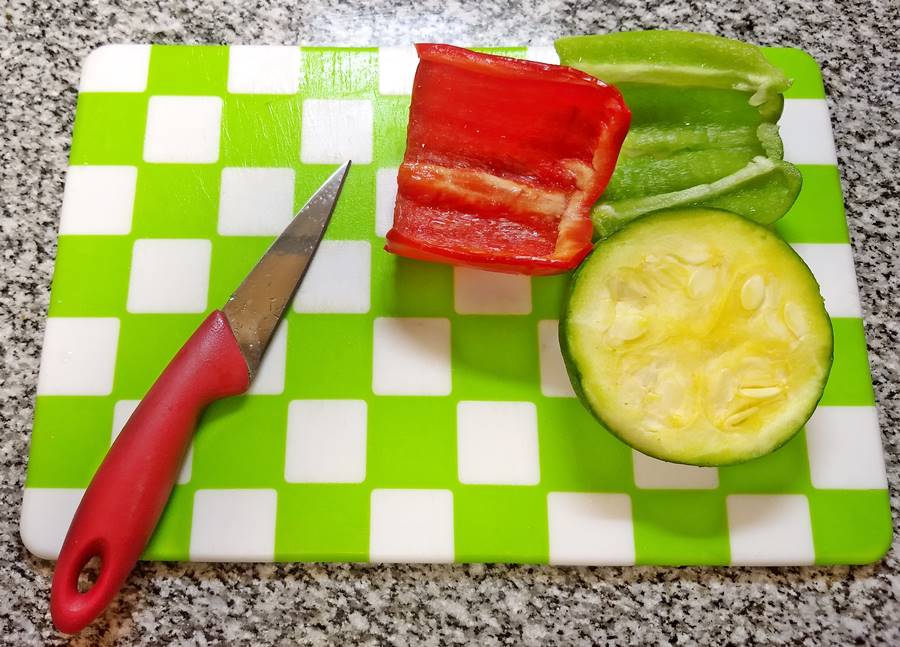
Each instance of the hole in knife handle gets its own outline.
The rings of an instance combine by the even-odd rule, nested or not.
[[[90,591],[96,584],[99,578],[102,567],[102,558],[98,555],[94,555],[85,562],[79,570],[77,582],[77,589],[80,594],[84,594]]]

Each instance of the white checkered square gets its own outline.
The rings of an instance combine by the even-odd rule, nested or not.
[[[76,395],[95,396],[108,395],[113,389],[120,321],[114,318],[47,317],[37,390],[37,395]]]
[[[636,487],[644,489],[715,489],[718,485],[718,470],[714,467],[702,467],[672,463],[659,460],[641,453],[636,450],[632,450],[634,477]]]
[[[785,99],[783,111],[778,123],[784,147],[784,160],[797,164],[824,165],[836,165],[837,161],[832,130],[827,105],[825,99]]]
[[[570,381],[561,352],[559,340],[559,322],[555,320],[541,320],[539,324],[539,357],[541,381],[541,391],[543,395],[550,397],[576,397]]]
[[[454,267],[454,299],[456,312],[463,314],[527,314],[531,312],[531,278],[527,276],[492,272],[466,267]]]
[[[828,489],[882,489],[887,487],[883,448],[876,408],[868,406],[820,406],[806,424],[806,441],[809,459],[811,480],[814,487]]]
[[[71,235],[127,235],[131,229],[137,174],[137,168],[133,166],[69,166],[60,217],[60,234]]]
[[[297,400],[289,404],[285,473],[285,480],[292,483],[360,483],[366,478],[367,404],[364,400]]]
[[[143,154],[144,161],[154,163],[214,163],[219,159],[220,127],[223,101],[220,97],[208,96],[154,96],[149,99]]]
[[[369,242],[345,240],[335,241],[325,240],[320,244],[294,300],[294,311],[306,313],[352,313],[361,314],[369,311],[371,290],[371,246]]]
[[[414,46],[404,47],[381,47],[378,54],[379,76],[379,93],[385,95],[411,95],[415,73],[419,62],[418,55]]]
[[[32,554],[43,559],[57,559],[72,520],[84,493],[83,489],[38,488],[26,487],[23,494],[20,523],[20,533],[23,543]]]
[[[303,102],[301,132],[301,161],[305,164],[339,164],[351,159],[354,164],[367,164],[372,161],[373,139],[373,108],[371,100],[317,99],[308,99]]]
[[[555,49],[552,45],[547,45],[545,46],[531,46],[527,48],[525,58],[528,60],[552,64],[558,65],[560,61],[559,57]]]
[[[769,566],[813,564],[815,558],[808,501],[805,495],[729,495],[726,500],[732,564]]]
[[[371,494],[370,543],[370,561],[377,562],[451,562],[454,556],[453,494],[448,490],[376,489]]]
[[[228,80],[227,85],[228,92],[238,94],[292,94],[297,93],[302,76],[301,49],[296,46],[266,46],[230,46],[229,51]]]
[[[398,168],[382,168],[376,172],[376,235],[383,238],[393,226],[393,219],[398,187],[397,180]]]
[[[294,170],[290,168],[257,168],[227,167],[222,170],[218,218],[218,234],[232,236],[275,236],[280,234],[294,217]]]
[[[460,401],[457,408],[458,477],[461,483],[499,485],[536,485],[540,480],[537,410],[533,402]]]
[[[849,244],[802,244],[796,243],[791,245],[810,268],[820,286],[826,309],[831,317],[862,317],[861,308],[853,261],[852,250]]]
[[[287,334],[289,321],[282,319],[277,328],[263,356],[262,361],[248,391],[252,395],[275,395],[284,392],[287,355]]]
[[[143,92],[147,85],[151,47],[150,45],[131,44],[115,44],[102,46],[92,51],[84,61],[79,88],[79,92]]]
[[[450,321],[442,318],[392,318],[383,317],[375,319],[374,325],[373,376],[373,392],[378,395],[449,395],[451,391]]]
[[[629,565],[635,562],[635,547],[630,496],[625,494],[556,492],[550,492],[548,498],[549,558],[550,564],[565,565]]]
[[[269,489],[206,489],[195,492],[189,552],[191,561],[270,561],[274,558],[275,531],[277,508],[277,491]]]
[[[127,311],[134,313],[197,313],[206,311],[211,253],[211,242],[206,239],[139,239],[134,242],[127,305]]]

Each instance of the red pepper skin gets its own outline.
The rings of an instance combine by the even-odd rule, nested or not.
[[[589,211],[608,183],[630,123],[630,113],[617,89],[573,68],[478,53],[448,45],[418,44],[419,62],[412,94],[406,152],[398,174],[398,190],[393,227],[387,235],[386,251],[417,259],[519,274],[555,274],[575,268],[591,250],[592,227]]]

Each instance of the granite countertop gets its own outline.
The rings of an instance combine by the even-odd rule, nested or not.
[[[897,350],[900,339],[898,177],[900,173],[900,97],[896,74],[900,12],[893,2],[697,2],[490,0],[486,2],[373,0],[246,1],[156,0],[86,3],[75,0],[8,0],[0,30],[0,249],[3,277],[0,281],[0,463],[0,591],[0,641],[18,645],[66,643],[51,625],[47,607],[52,564],[29,556],[18,538],[18,523],[39,357],[56,246],[56,233],[81,60],[93,47],[112,42],[391,44],[423,39],[475,44],[546,44],[559,35],[626,29],[665,27],[709,31],[762,44],[804,47],[823,66],[858,274],[875,387],[886,448],[896,527],[900,465],[900,361]],[[660,644],[900,644],[900,567],[896,543],[882,563],[861,567],[756,569],[564,568],[517,566],[200,565],[141,563],[109,613],[72,642],[76,644],[320,644],[594,644],[610,642]]]

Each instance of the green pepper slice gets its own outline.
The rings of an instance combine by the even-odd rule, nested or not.
[[[760,49],[750,44],[705,34],[665,31],[648,31],[562,38],[555,43],[562,63],[579,69],[618,86],[632,112],[632,124],[610,183],[591,213],[597,235],[605,237],[636,217],[652,211],[683,206],[702,206],[726,209],[764,224],[772,223],[785,214],[798,195],[802,179],[797,169],[783,160],[783,148],[776,123],[783,109],[783,94],[791,81],[765,58]]]

